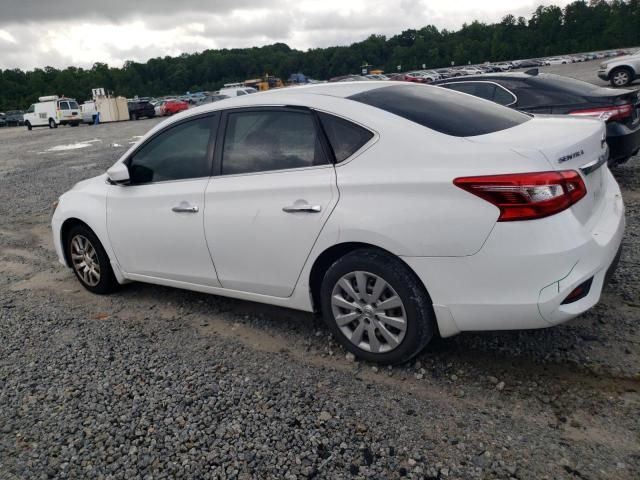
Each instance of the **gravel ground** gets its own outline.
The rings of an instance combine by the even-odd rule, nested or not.
[[[433,343],[413,364],[390,369],[352,360],[331,338],[319,319],[304,313],[157,286],[133,284],[108,297],[93,296],[81,288],[71,273],[56,262],[49,231],[50,204],[77,181],[104,172],[135,138],[149,129],[157,119],[89,127],[49,129],[0,129],[0,479],[63,478],[198,478],[288,478],[569,479],[637,479],[640,466],[640,337],[637,326],[640,315],[640,157],[615,171],[628,207],[628,227],[620,267],[599,306],[569,324],[546,330],[462,335]],[[45,152],[51,147],[87,142],[84,148]]]

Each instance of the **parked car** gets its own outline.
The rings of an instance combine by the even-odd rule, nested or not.
[[[162,116],[168,116],[173,115],[180,112],[188,109],[189,105],[187,102],[179,100],[169,100],[164,102],[161,108]]]
[[[525,112],[537,114],[565,114],[577,116],[599,118],[606,122],[606,139],[610,151],[609,164],[613,166],[625,162],[640,150],[640,98],[637,90],[616,90],[600,87],[568,77],[543,73],[534,70],[528,73],[509,73],[468,77],[461,81],[451,80],[436,83],[443,87],[477,96]]]
[[[624,87],[629,85],[636,79],[640,77],[640,50],[631,55],[616,57],[601,64],[597,74],[600,79],[610,82],[613,87]]]
[[[218,93],[230,97],[241,96],[254,93],[258,93],[256,89],[252,87],[236,86],[225,87],[220,89]]]
[[[436,333],[444,338],[466,330],[542,328],[565,322],[597,304],[608,272],[614,267],[624,231],[624,208],[620,190],[606,163],[605,127],[601,121],[558,116],[537,118],[481,99],[440,88],[401,82],[370,82],[327,84],[279,90],[213,103],[157,125],[102,175],[79,183],[59,199],[52,218],[53,239],[59,262],[71,268],[87,291],[106,294],[125,281],[141,281],[310,311],[319,310],[338,341],[360,358],[383,363],[404,363],[420,352]],[[393,175],[389,174],[390,157],[393,161]]]
[[[348,74],[330,78],[328,81],[333,83],[338,82],[343,82],[364,81],[374,80],[364,75]],[[235,96],[229,93],[225,93],[229,96]],[[219,93],[224,93],[222,88]]]
[[[131,100],[128,102],[129,118],[132,120],[137,120],[144,117],[148,118],[152,118],[156,115],[154,107],[148,100]]]
[[[229,97],[225,95],[215,94],[212,94],[199,98],[197,102],[196,103],[197,106],[209,103],[211,103],[226,99],[231,97]]]
[[[7,126],[24,126],[24,113],[20,110],[13,110],[5,112],[5,118]]]
[[[439,68],[441,69],[436,69],[435,72],[439,74],[442,80],[443,79],[449,78],[453,76],[451,69],[447,68]]]
[[[396,74],[391,76],[391,80],[395,81],[399,81],[417,83],[432,83],[434,79],[414,72],[406,72],[404,73]]]
[[[75,127],[81,123],[82,119],[80,112],[79,106],[75,99],[55,96],[41,96],[38,103],[32,104],[24,115],[24,124],[29,131],[34,127],[43,126],[47,126],[52,129],[56,128],[60,125],[68,125]]]
[[[387,75],[381,74],[370,74],[366,75],[366,77],[372,80],[376,80],[383,81],[389,80],[389,78]]]
[[[404,74],[409,77],[413,77],[419,83],[431,83],[436,80],[440,78],[439,74],[435,73],[429,73],[425,71],[414,71],[412,72],[408,72]]]
[[[154,107],[154,110],[155,116],[163,116],[162,107],[164,104],[166,100],[155,100],[149,103]]]
[[[468,66],[470,67],[463,67],[458,69],[458,72],[460,72],[465,75],[475,75],[484,73],[480,68],[474,67]]]
[[[571,60],[567,58],[563,57],[551,57],[553,58],[548,58],[544,60],[545,64],[548,65],[552,65],[567,64],[571,63]]]
[[[502,62],[503,63],[498,63],[494,65],[502,71],[508,71],[512,69],[513,67],[514,66],[510,63]]]
[[[538,60],[534,60],[533,59],[529,60],[521,60],[517,68],[529,68],[536,67],[544,65],[544,63]]]
[[[5,113],[0,112],[0,127],[4,127],[7,126],[6,118]]]

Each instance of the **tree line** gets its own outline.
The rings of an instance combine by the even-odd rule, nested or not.
[[[0,70],[0,111],[25,108],[43,95],[59,94],[83,100],[90,97],[91,88],[102,87],[123,96],[152,96],[191,91],[216,90],[225,83],[260,77],[266,73],[286,79],[291,73],[300,72],[317,79],[359,72],[362,65],[367,63],[390,72],[420,68],[424,65],[430,68],[488,61],[510,60],[635,46],[640,45],[640,0],[593,0],[572,2],[563,8],[556,6],[539,6],[529,19],[507,15],[499,23],[489,24],[476,21],[463,25],[458,31],[440,30],[432,25],[417,29],[408,29],[395,36],[374,35],[348,46],[339,46],[299,51],[281,43],[254,48],[209,50],[175,57],[153,58],[144,63],[128,61],[119,69],[97,62],[90,68],[69,67],[61,70],[49,66],[28,71],[17,69]]]

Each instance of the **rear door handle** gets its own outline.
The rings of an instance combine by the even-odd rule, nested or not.
[[[321,205],[298,204],[294,204],[294,205],[283,207],[283,211],[287,213],[305,212],[312,213],[317,213],[321,212]]]
[[[178,213],[196,213],[199,211],[199,207],[190,205],[188,203],[184,202],[172,208],[172,211]]]

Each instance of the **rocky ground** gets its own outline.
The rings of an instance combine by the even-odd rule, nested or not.
[[[52,201],[78,181],[102,172],[156,120],[53,130],[0,129],[0,479],[88,478],[95,479],[228,478],[292,478],[563,479],[634,479],[640,468],[640,280],[640,157],[616,171],[627,205],[628,225],[620,267],[598,307],[569,324],[548,330],[505,333],[466,334],[436,342],[411,365],[389,368],[353,361],[330,337],[320,320],[308,314],[157,286],[130,284],[112,296],[95,296],[82,289],[70,271],[57,264],[48,228]]]

